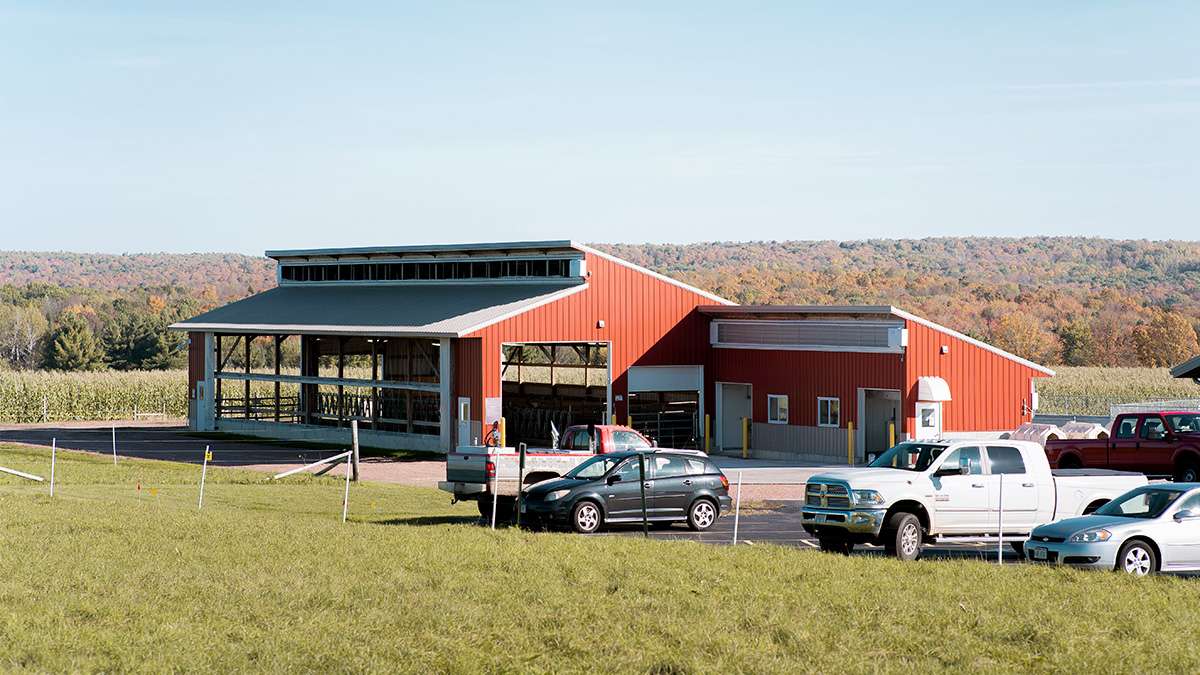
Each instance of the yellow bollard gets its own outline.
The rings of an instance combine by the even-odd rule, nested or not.
[[[853,467],[854,463],[854,447],[855,443],[854,434],[854,426],[853,422],[848,422],[847,429],[848,464]]]
[[[750,427],[750,418],[746,417],[742,417],[742,458],[747,460],[748,456]]]
[[[499,420],[500,442],[500,447],[507,447],[506,438],[506,421],[504,417],[500,417]]]
[[[710,454],[711,444],[711,419],[709,415],[705,413],[704,422],[704,436],[705,452]]]
[[[633,428],[633,420],[631,415],[627,415],[627,420],[628,424],[626,425],[630,428]]]
[[[888,426],[888,448],[894,447],[896,443],[895,436],[895,422],[889,419]]]

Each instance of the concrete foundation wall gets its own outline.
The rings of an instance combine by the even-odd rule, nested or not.
[[[344,444],[348,450],[351,443],[351,431],[349,427],[342,428],[310,425],[280,423],[233,419],[219,419],[216,425],[217,431],[274,439],[337,444]],[[359,432],[360,445],[385,449],[442,452],[440,436],[371,431],[360,427]]]
[[[751,457],[765,459],[800,459],[806,461],[837,463],[847,463],[847,430],[843,428],[835,428],[759,423],[752,423],[751,436]],[[856,461],[862,458],[861,448],[856,448]]]

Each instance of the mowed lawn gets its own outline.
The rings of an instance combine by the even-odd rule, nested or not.
[[[262,474],[210,468],[204,511],[196,511],[198,466],[125,459],[114,469],[110,458],[63,452],[59,456],[57,497],[50,499],[46,485],[0,477],[0,671],[363,671],[514,672],[518,671],[727,672],[979,670],[1100,672],[1200,670],[1200,653],[1190,627],[1200,623],[1200,584],[1166,577],[1137,580],[1113,574],[942,560],[906,564],[870,556],[841,557],[776,546],[725,546],[481,528],[473,504],[452,505],[438,491],[368,483],[351,487],[351,523],[340,523],[343,479],[305,477],[274,485]],[[48,475],[48,451],[0,445],[0,465]]]

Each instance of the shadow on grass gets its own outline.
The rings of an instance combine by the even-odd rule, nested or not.
[[[374,521],[374,524],[387,525],[432,526],[454,524],[479,524],[482,522],[480,516],[420,516],[422,517],[396,518]]]

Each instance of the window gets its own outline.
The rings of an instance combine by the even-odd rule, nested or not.
[[[1166,416],[1170,428],[1177,433],[1194,433],[1200,430],[1200,414],[1174,414]]]
[[[924,429],[936,429],[937,425],[936,408],[930,407],[924,407],[919,410],[920,416],[920,426]]]
[[[988,447],[988,455],[991,466],[990,474],[994,475],[1005,474],[1024,474],[1026,471],[1020,451],[1013,447]]]
[[[840,427],[840,399],[836,398],[822,397],[818,397],[818,427]]]
[[[687,471],[684,459],[678,456],[662,455],[651,455],[647,461],[647,471],[648,477],[655,479],[664,479],[683,476],[687,474]]]
[[[630,431],[613,431],[612,436],[614,449],[617,451],[646,448],[651,446],[640,434]]]
[[[964,447],[952,451],[945,459],[939,468],[955,468],[960,466],[961,458],[965,456],[968,462],[970,475],[981,475],[983,472],[980,449],[977,447]]]
[[[787,424],[789,420],[788,399],[788,395],[768,395],[768,422],[772,424]]]
[[[1179,506],[1179,510],[1190,510],[1195,511],[1200,510],[1200,493],[1194,493],[1183,501]]]
[[[1140,434],[1141,438],[1147,440],[1164,440],[1166,433],[1165,426],[1163,420],[1159,417],[1147,417],[1143,422]]]
[[[634,457],[621,466],[617,473],[621,478],[621,482],[636,482],[640,479],[640,469],[638,457]],[[645,468],[647,480],[651,475],[651,467],[648,461]]]
[[[1115,433],[1115,438],[1120,439],[1130,439],[1135,438],[1137,422],[1137,418],[1131,416],[1122,419]]]
[[[591,445],[590,436],[586,430],[579,429],[572,432],[570,442],[565,447],[572,450],[589,450]]]
[[[703,460],[691,458],[686,458],[685,462],[687,469],[687,473],[690,475],[702,475],[708,473],[715,473],[715,471],[711,471]]]

